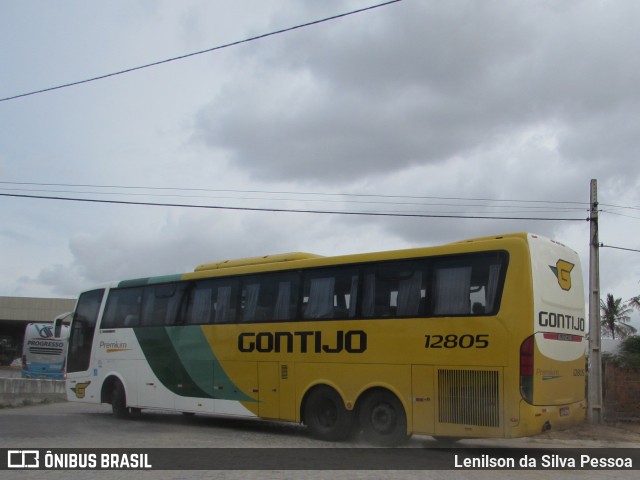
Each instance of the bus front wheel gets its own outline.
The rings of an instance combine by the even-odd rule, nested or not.
[[[127,418],[129,415],[129,410],[126,404],[126,394],[123,386],[118,380],[114,384],[111,396],[112,414],[117,418]]]
[[[338,441],[343,440],[349,437],[353,430],[354,420],[354,416],[353,412],[346,409],[340,395],[330,387],[320,386],[311,391],[305,403],[304,412],[304,421],[312,435],[317,439],[329,441]]]
[[[404,443],[408,437],[406,413],[402,404],[394,394],[385,390],[377,390],[372,392],[364,398],[363,403],[359,408],[359,420],[365,439],[370,443],[381,446],[395,446]]]

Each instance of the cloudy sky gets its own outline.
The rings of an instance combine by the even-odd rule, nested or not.
[[[598,179],[601,241],[611,246],[640,250],[640,28],[640,3],[635,0],[526,1],[405,0],[398,3],[106,79],[0,102],[0,193],[203,206],[516,218],[523,220],[337,215],[88,203],[0,196],[2,261],[0,295],[75,297],[82,290],[108,280],[183,272],[207,261],[291,251],[307,251],[328,255],[438,244],[488,234],[529,231],[553,237],[580,252],[587,277],[589,180]],[[0,0],[0,99],[96,77],[211,48],[375,5],[377,1],[211,0],[116,0],[108,2]],[[640,294],[640,253],[608,248],[601,251],[602,291],[625,299]]]

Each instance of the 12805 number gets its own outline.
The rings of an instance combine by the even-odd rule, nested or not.
[[[473,348],[481,349],[489,347],[489,334],[481,334],[475,335],[467,334],[459,336],[455,334],[450,334],[448,335],[425,335],[425,348],[460,348],[464,349]]]

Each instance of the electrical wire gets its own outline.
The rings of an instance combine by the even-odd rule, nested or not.
[[[428,196],[377,194],[345,193],[289,191],[222,189],[134,186],[128,185],[67,184],[55,183],[20,182],[0,181],[0,185],[54,187],[77,188],[88,188],[104,190],[108,189],[127,190],[126,195],[138,196],[142,195],[160,197],[203,198],[282,201],[312,202],[321,201],[329,203],[352,203],[398,205],[499,208],[519,208],[535,210],[547,209],[551,211],[582,211],[589,207],[589,203],[572,201],[559,201],[510,199]],[[132,190],[144,190],[155,191],[225,193],[233,194],[292,195],[306,197],[314,196],[334,198],[341,196],[341,200],[287,198],[237,197],[232,197],[174,194],[128,193]],[[1,188],[5,191],[30,191],[56,193],[90,194],[105,195],[120,195],[124,192],[109,192],[53,190],[38,190]],[[447,203],[403,202],[392,202],[391,199],[412,200],[424,200],[446,202],[452,201],[459,202],[491,202],[499,205]],[[382,199],[377,201],[367,200],[347,200],[350,198],[357,198]],[[577,205],[573,207],[567,206],[553,207],[552,205]],[[518,205],[504,205],[511,202]],[[537,206],[524,206],[531,203]]]
[[[600,243],[599,246],[601,248],[607,248],[620,250],[634,252],[640,253],[640,250],[636,249],[627,248],[614,246],[606,245],[602,243]]]
[[[447,203],[403,202],[348,200],[343,200],[300,198],[274,198],[247,196],[240,197],[217,195],[208,196],[204,195],[162,194],[150,194],[137,192],[124,194],[120,192],[102,192],[71,190],[12,189],[0,188],[0,191],[14,191],[34,193],[44,193],[111,196],[120,195],[138,197],[183,198],[187,198],[246,201],[259,201],[309,203],[349,204],[395,206],[434,207],[445,210],[449,213],[457,213],[445,209],[467,207],[481,208],[485,210],[494,210],[498,209],[505,210],[512,214],[519,213],[554,213],[584,211],[584,209],[574,207],[566,208],[557,208],[538,206],[506,205],[456,204]],[[465,212],[469,214],[478,212]]]
[[[107,204],[147,206],[227,210],[278,213],[295,213],[316,214],[362,216],[393,217],[420,218],[465,219],[506,220],[549,221],[587,221],[589,218],[528,217],[523,217],[488,215],[484,216],[472,215],[427,214],[419,213],[381,212],[366,212],[331,210],[290,209],[284,208],[271,208],[206,205],[148,202],[136,202],[130,201],[64,197],[33,195],[0,193],[1,197],[25,198],[34,199],[79,202]]]
[[[251,42],[303,28],[312,26],[368,11],[387,6],[403,0],[391,0],[386,2],[351,11],[321,19],[289,27],[237,41],[182,55],[114,72],[86,79],[55,86],[2,98],[0,98],[0,102],[3,102],[52,91],[97,81],[141,70],[200,55],[213,52]]]
[[[612,215],[628,218],[633,219],[640,220],[640,217],[635,216],[631,215],[624,214],[607,210],[601,210],[601,212],[606,213]]]
[[[153,194],[138,192],[102,192],[75,190],[43,189],[22,189],[0,188],[0,191],[14,191],[34,193],[76,194],[110,196],[121,195],[137,197],[186,198],[251,201],[257,200],[261,201],[266,200],[273,202],[321,203],[397,206],[409,206],[451,208],[472,207],[489,210],[501,209],[516,213],[523,213],[512,209],[521,209],[528,212],[547,213],[552,213],[581,211],[585,209],[574,207],[561,207],[510,205],[489,205],[466,203],[458,203],[412,202],[400,202],[365,200],[349,200],[298,198],[261,197],[249,196],[201,195],[169,194]]]
[[[612,204],[600,203],[599,205],[601,206],[615,208],[621,209],[640,210],[640,207],[636,206],[628,206],[616,205]]]

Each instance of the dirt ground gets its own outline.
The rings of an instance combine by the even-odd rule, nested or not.
[[[600,424],[590,424],[586,422],[579,426],[570,429],[558,431],[551,431],[539,434],[532,437],[528,437],[527,441],[535,444],[539,443],[543,443],[547,441],[565,443],[566,441],[566,446],[575,446],[577,442],[584,441],[584,446],[603,446],[616,444],[619,447],[631,446],[635,447],[640,446],[640,418],[636,421],[630,422],[607,422]],[[20,369],[5,367],[0,367],[0,377],[20,377]],[[636,445],[624,445],[630,443]]]

